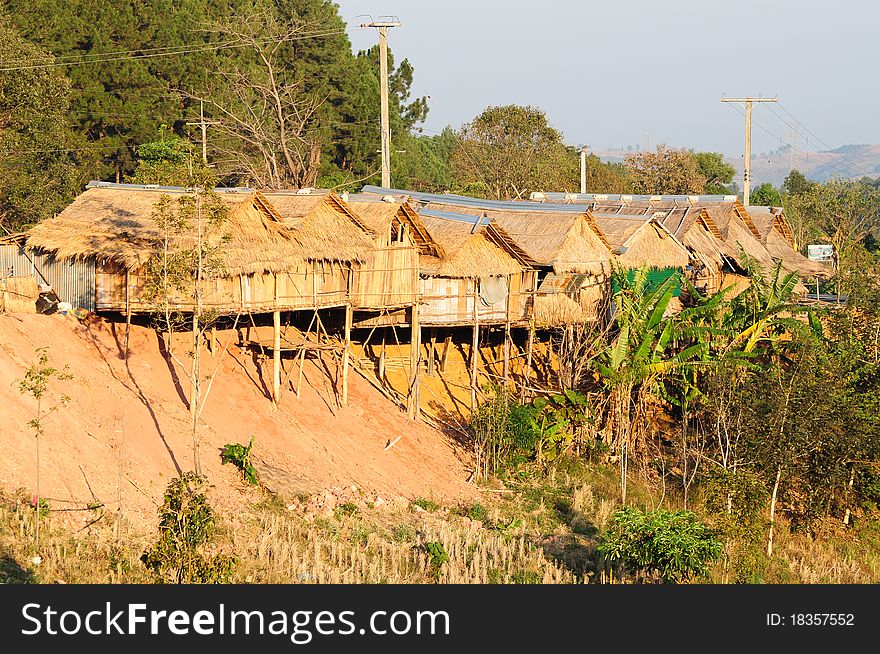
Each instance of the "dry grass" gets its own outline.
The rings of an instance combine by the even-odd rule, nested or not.
[[[596,546],[615,509],[619,508],[616,469],[580,462],[565,465],[544,475],[531,471],[507,484],[515,493],[485,493],[484,501],[467,506],[445,507],[424,502],[428,511],[413,504],[376,507],[365,501],[347,502],[319,516],[304,511],[305,502],[287,503],[272,495],[235,516],[225,516],[216,546],[238,557],[234,581],[241,583],[477,583],[578,583],[599,581]],[[84,528],[98,513],[53,513],[43,520],[40,549],[34,546],[34,512],[24,494],[0,496],[0,582],[27,583],[145,583],[151,581],[139,558],[156,535],[132,532],[123,525],[119,537],[111,515]],[[775,557],[769,559],[763,554],[764,542],[756,542],[745,550],[745,572],[736,580],[751,583],[877,583],[880,579],[880,527],[863,515],[854,528],[828,522],[816,536],[792,532],[783,521],[778,525]],[[661,497],[648,485],[634,481],[628,490],[632,504],[653,508]],[[439,543],[449,559],[439,564],[428,551],[429,544]],[[720,584],[725,579],[720,563],[709,580]],[[677,508],[666,493],[663,508]]]

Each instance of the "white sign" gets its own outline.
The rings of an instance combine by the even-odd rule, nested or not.
[[[833,246],[830,244],[812,244],[807,246],[807,255],[810,260],[817,261],[831,261],[833,258]]]

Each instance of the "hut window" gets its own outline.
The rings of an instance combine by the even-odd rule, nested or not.
[[[405,240],[405,236],[406,230],[405,226],[397,220],[394,220],[391,225],[391,243],[403,243]]]

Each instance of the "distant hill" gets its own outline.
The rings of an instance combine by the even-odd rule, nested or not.
[[[791,146],[786,145],[772,152],[752,153],[752,186],[768,181],[779,187],[792,168],[798,169],[809,178],[816,181],[825,181],[836,176],[855,178],[866,176],[873,177],[880,177],[880,145],[860,144],[847,144],[833,150],[791,152]],[[627,154],[637,152],[621,149],[610,149],[603,151],[594,151],[595,155],[605,162],[623,162]],[[742,162],[741,157],[728,156],[724,158],[738,170],[737,181],[741,187],[742,173]]]

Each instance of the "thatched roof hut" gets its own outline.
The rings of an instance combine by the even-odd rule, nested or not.
[[[591,215],[609,243],[617,261],[624,268],[638,268],[644,266],[661,269],[668,268],[686,268],[691,258],[687,248],[667,230],[656,216],[638,216],[615,214],[592,213]]]
[[[388,196],[381,197],[367,194],[343,194],[342,198],[363,222],[368,227],[377,235],[377,245],[384,245],[395,241],[402,236],[400,228],[404,229],[418,248],[420,253],[440,257],[444,256],[442,249],[433,239],[416,210],[403,198]]]
[[[488,276],[517,274],[525,268],[532,268],[536,264],[497,223],[479,216],[457,212],[448,212],[425,208],[419,210],[419,215],[431,238],[441,249],[442,255],[424,254],[420,256],[420,266],[424,274],[433,276],[478,278]]]
[[[779,207],[749,206],[748,212],[762,237],[768,251],[773,258],[782,262],[782,268],[787,272],[797,272],[804,277],[829,277],[831,273],[826,266],[819,262],[811,260],[797,251],[793,233],[784,215],[783,209]]]
[[[541,267],[551,268],[557,274],[571,273],[601,275],[608,273],[611,251],[603,233],[588,213],[572,212],[529,211],[527,204],[519,210],[484,209],[478,212],[501,227],[520,248]],[[471,208],[432,202],[426,206],[433,209],[454,213],[475,213]]]
[[[342,220],[313,201],[314,211],[301,213],[295,220],[284,220],[264,195],[251,189],[217,189],[213,196],[227,211],[220,229],[205,230],[206,238],[223,244],[219,251],[223,264],[223,275],[234,275],[284,271],[300,260],[360,261],[369,255],[370,242],[362,230],[350,222],[347,231]],[[94,182],[55,218],[40,222],[28,232],[27,246],[54,253],[57,259],[83,259],[94,257],[100,261],[112,262],[130,270],[139,269],[160,250],[165,234],[156,221],[158,208],[164,197],[174,199],[192,197],[192,191],[183,188]],[[195,245],[197,224],[194,219],[189,221],[182,233],[171,235],[172,248],[190,248]],[[338,231],[325,232],[330,227],[346,232],[342,243]]]
[[[307,189],[306,192],[296,191],[272,191],[262,194],[271,204],[294,238],[304,246],[308,243],[308,258],[332,261],[364,261],[368,259],[373,246],[374,231],[333,191]]]

